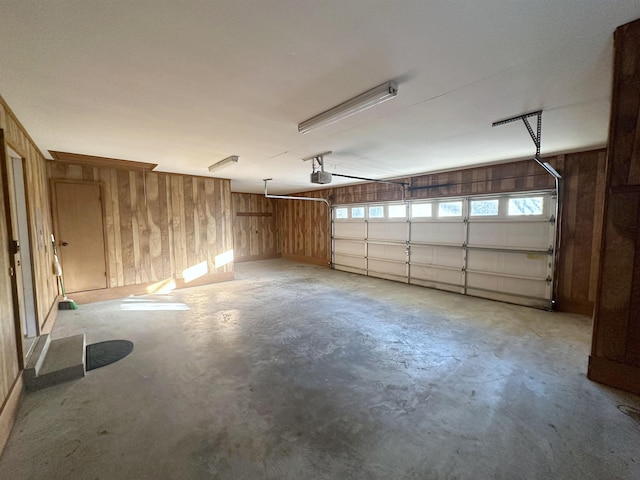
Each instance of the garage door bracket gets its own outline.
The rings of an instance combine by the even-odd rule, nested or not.
[[[529,133],[536,148],[536,152],[534,158],[535,161],[552,176],[556,179],[560,179],[561,175],[547,162],[543,162],[541,158],[541,145],[542,123],[542,110],[539,110],[505,119],[492,123],[492,127],[494,127],[522,120]],[[529,117],[537,116],[536,132],[534,131],[529,121]]]

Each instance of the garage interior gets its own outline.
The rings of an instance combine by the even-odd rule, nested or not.
[[[255,2],[227,5],[139,1],[129,5],[11,5],[0,21],[0,166],[2,171],[0,329],[0,478],[442,478],[637,478],[640,474],[640,87],[640,11],[635,2],[621,2],[615,13],[596,2],[556,2],[553,7],[495,2],[458,11],[452,5],[374,2],[302,4],[282,0],[278,9]],[[115,364],[86,373],[85,345],[117,338],[133,341],[134,352]],[[81,339],[72,364],[52,369],[53,355],[68,338]]]

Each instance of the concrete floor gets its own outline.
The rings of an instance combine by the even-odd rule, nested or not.
[[[81,306],[79,311],[60,311],[54,337],[86,332],[88,343],[120,338],[135,342],[134,353],[117,363],[88,373],[86,378],[26,395],[12,437],[0,461],[0,479],[581,479],[640,479],[640,398],[590,382],[585,376],[590,344],[590,320],[585,317],[540,311],[277,260],[236,265],[236,281],[178,291],[169,296],[150,296]]]

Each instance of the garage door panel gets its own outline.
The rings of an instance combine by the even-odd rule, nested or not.
[[[337,239],[334,242],[334,254],[356,255],[364,257],[366,253],[365,243],[362,241],[353,241]]]
[[[334,222],[334,237],[339,238],[350,238],[365,239],[366,235],[366,224],[363,222]]]
[[[409,284],[415,285],[441,290],[452,292],[460,294],[464,294],[464,288],[459,285],[452,285],[445,283],[440,283],[436,281],[418,279],[416,278],[411,278]]]
[[[550,228],[551,226],[549,222],[504,222],[500,223],[494,222],[470,222],[468,226],[468,246],[478,246],[502,248],[515,248],[524,249],[545,250],[550,247]]]
[[[369,259],[375,258],[406,262],[406,245],[396,245],[382,244],[368,243],[368,255]]]
[[[387,273],[371,271],[369,271],[368,276],[399,282],[406,283],[407,279],[408,278],[404,275],[402,276],[394,275]]]
[[[357,268],[363,271],[366,271],[366,259],[353,256],[340,255],[336,254],[334,257],[334,264],[336,268],[345,267]]]
[[[411,263],[426,265],[431,265],[444,266],[462,269],[464,260],[462,248],[435,246],[421,246],[411,245]]]
[[[542,280],[523,279],[511,277],[507,277],[482,273],[471,272],[467,272],[467,289],[479,289],[529,297],[545,298],[547,295],[547,290],[549,286],[546,281]]]
[[[407,232],[407,222],[369,222],[368,227],[368,239],[373,241],[378,240],[385,241],[397,241],[406,242]]]
[[[381,203],[384,218],[368,218],[370,209],[363,208],[366,219],[334,219],[333,255],[336,268],[417,285],[541,308],[549,308],[553,292],[554,259],[550,251],[555,243],[556,225],[548,220],[555,210],[555,198],[549,191],[485,196],[481,195],[462,198],[435,200],[436,204],[454,200],[462,205],[462,215],[455,217],[440,216],[449,212],[445,209],[434,208],[431,217],[417,215],[429,213],[426,209],[416,210],[416,217],[409,220],[388,218],[397,202]],[[539,196],[544,198],[541,210]]]
[[[542,309],[548,308],[548,300],[544,299],[526,297],[511,295],[499,292],[495,292],[483,291],[471,289],[467,289],[467,294],[471,296],[479,297],[493,300]]]
[[[548,276],[549,263],[551,260],[548,254],[496,252],[477,250],[467,250],[467,270],[473,270],[503,274],[536,277],[544,279]]]
[[[402,262],[392,262],[381,260],[368,258],[368,269],[371,274],[376,273],[389,274],[397,277],[406,278],[406,263]]]
[[[342,265],[335,265],[335,269],[340,271],[358,274],[361,275],[366,275],[367,273],[365,269],[350,267]]]
[[[462,222],[457,223],[451,222],[415,222],[411,224],[411,232],[410,243],[433,243],[462,245],[464,242],[464,226]]]
[[[410,269],[410,275],[412,280],[430,281],[440,283],[462,286],[463,284],[463,272],[459,270],[441,268],[411,264]]]

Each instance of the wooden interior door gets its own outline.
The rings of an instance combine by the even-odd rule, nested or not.
[[[93,183],[77,183],[55,182],[55,193],[58,252],[63,271],[63,277],[67,293],[107,288],[106,262],[101,191],[101,185]]]

